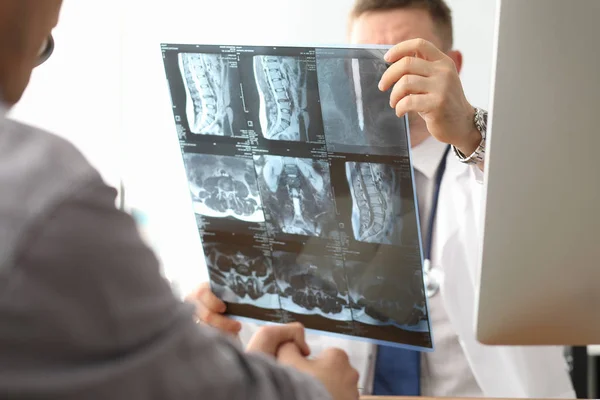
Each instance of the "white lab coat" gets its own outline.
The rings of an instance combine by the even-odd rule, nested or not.
[[[442,265],[445,272],[440,292],[449,318],[457,333],[475,377],[485,397],[524,398],[576,398],[569,375],[562,347],[526,347],[484,346],[476,341],[474,316],[480,265],[481,209],[483,174],[478,168],[463,165],[450,153],[440,192],[433,247],[433,265]],[[349,355],[351,363],[360,373],[363,394],[371,394],[373,368],[376,352],[376,346],[361,341],[349,340],[323,335],[309,334],[307,338],[313,354],[318,354],[323,348],[336,347],[344,349]],[[245,343],[257,328],[254,324],[245,323],[239,338]]]

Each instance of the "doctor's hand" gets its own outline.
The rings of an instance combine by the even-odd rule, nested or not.
[[[358,384],[359,380],[359,373],[351,366],[347,354],[342,350],[333,348],[327,349],[322,352],[315,358],[310,360],[306,358],[295,344],[288,343],[281,346],[277,354],[277,358],[281,364],[287,365],[295,368],[314,377],[320,381],[331,395],[334,400],[359,400]]]
[[[385,60],[392,64],[382,76],[379,85],[381,91],[392,89],[390,97],[390,105],[399,117],[411,112],[417,113],[425,121],[428,131],[439,141],[453,145],[467,155],[475,151],[481,141],[481,136],[474,123],[475,110],[466,98],[456,65],[450,57],[428,41],[421,39],[413,39],[398,44],[390,49],[385,56]]]
[[[223,315],[227,309],[225,303],[218,298],[212,291],[209,283],[205,282],[199,286],[196,290],[186,297],[186,300],[196,305],[196,316],[200,321],[224,332],[235,336],[239,333],[242,327],[240,322],[227,317]]]

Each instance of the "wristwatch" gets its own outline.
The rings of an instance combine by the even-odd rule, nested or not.
[[[454,152],[456,156],[462,163],[469,164],[478,164],[484,162],[485,156],[485,151],[487,127],[488,112],[478,107],[474,107],[475,113],[474,119],[474,123],[476,128],[480,133],[482,138],[480,143],[476,150],[471,154],[467,156],[460,152],[456,147],[452,146]]]

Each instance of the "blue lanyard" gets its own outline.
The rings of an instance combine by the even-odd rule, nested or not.
[[[446,148],[440,163],[436,171],[434,191],[432,201],[429,219],[428,224],[428,229],[426,241],[424,251],[424,260],[431,260],[431,254],[433,239],[433,230],[436,216],[441,184],[445,172],[446,166],[446,161],[451,147],[449,144]]]

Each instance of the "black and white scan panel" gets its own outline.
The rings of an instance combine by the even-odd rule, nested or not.
[[[354,320],[369,325],[382,326],[391,325],[407,330],[428,332],[429,328],[425,306],[425,299],[423,288],[422,272],[416,269],[411,273],[393,271],[403,267],[388,260],[387,262],[377,263],[358,261],[346,261],[345,265],[348,276],[350,300],[352,304]]]
[[[308,85],[306,64],[296,57],[265,55],[253,57],[255,79],[259,94],[260,103],[259,108],[259,118],[262,135],[268,140],[303,141],[308,140],[308,130],[311,122],[307,106],[307,99]]]
[[[352,152],[359,152],[367,151],[372,154],[385,155],[400,155],[402,150],[406,147],[407,141],[405,128],[389,104],[390,94],[386,92],[381,92],[378,88],[378,82],[386,68],[385,64],[378,60],[358,59],[323,58],[317,63],[319,82],[319,87],[325,134],[329,151]]]
[[[352,227],[355,240],[363,242],[396,245],[401,245],[402,227],[403,223],[401,205],[401,195],[398,172],[393,166],[382,164],[358,162],[346,162],[346,175],[352,199]]]
[[[232,303],[248,304],[263,308],[276,309],[280,307],[278,289],[270,258],[262,250],[251,247],[244,247],[222,243],[209,243],[204,243],[204,251],[213,289],[216,295],[224,301]]]
[[[276,273],[281,299],[282,308],[295,314],[320,315],[326,318],[342,321],[352,321],[352,316],[349,301],[347,284],[344,274],[343,262],[336,260],[324,258],[320,255],[301,254],[277,251],[273,253],[273,266]]]
[[[194,211],[198,214],[210,217],[230,217],[249,222],[258,222],[265,221],[261,206],[261,199],[259,193],[252,159],[239,157],[218,155],[186,153],[184,159],[190,189],[194,206]]]
[[[245,119],[236,103],[233,99],[240,90],[240,80],[235,70],[231,67],[228,59],[219,54],[199,53],[180,53],[178,56],[179,66],[185,89],[186,101],[186,112],[190,133],[198,135],[208,135],[232,137],[238,136],[235,119]]]
[[[327,237],[335,225],[335,218],[332,214],[334,207],[331,189],[329,169],[327,163],[307,158],[287,157],[271,155],[254,156],[255,165],[266,213],[270,216],[271,222],[276,233],[283,233],[291,235],[298,235]]]

